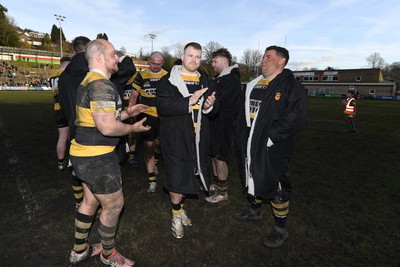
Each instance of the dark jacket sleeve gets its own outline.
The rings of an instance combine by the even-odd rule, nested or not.
[[[288,95],[281,113],[278,113],[271,126],[270,139],[275,143],[285,140],[296,134],[300,129],[304,123],[306,119],[308,112],[308,100],[306,91],[304,87],[295,80],[293,80],[287,84],[288,90]]]
[[[118,72],[113,74],[110,79],[116,86],[119,93],[122,98],[124,91],[124,87],[129,80],[136,72],[136,68],[131,58],[130,57],[126,57],[121,61],[123,62],[118,63]]]
[[[241,88],[240,78],[237,76],[232,74],[232,75],[222,77],[219,82],[218,87],[217,98],[221,104],[221,107],[224,108],[228,107],[231,108],[233,107],[237,109],[239,106],[239,96]]]
[[[160,116],[175,116],[180,115],[189,114],[189,97],[183,97],[181,93],[179,92],[177,87],[171,84],[168,79],[170,75],[165,75],[167,76],[162,77],[157,87],[156,102],[157,110]]]

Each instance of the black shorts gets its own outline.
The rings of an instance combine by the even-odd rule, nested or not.
[[[141,133],[142,140],[145,142],[150,141],[155,141],[155,139],[159,138],[159,118],[146,114],[142,113],[138,115],[138,120],[140,120],[145,117],[148,119],[144,122],[144,125],[148,125],[152,127],[151,128],[149,131]]]
[[[98,156],[90,157],[82,157],[70,156],[70,158],[75,175],[87,185],[93,194],[110,194],[116,192],[122,188],[121,168],[119,164],[119,159],[117,154],[113,150],[113,152]]]
[[[69,127],[68,122],[66,115],[63,111],[63,110],[56,110],[55,113],[55,117],[57,128]]]

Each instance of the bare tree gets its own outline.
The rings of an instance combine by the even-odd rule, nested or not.
[[[164,56],[164,60],[163,69],[170,71],[172,67],[173,67],[176,60],[176,58],[172,56],[172,54],[170,52],[171,47],[163,46],[161,52],[162,52]]]
[[[392,64],[388,65],[386,65],[384,69],[385,75],[389,79],[391,79],[400,80],[400,62],[393,62]]]
[[[213,41],[212,41],[208,43],[203,47],[203,53],[204,63],[208,65],[211,65],[212,61],[212,53],[221,48],[223,48],[223,46],[217,42]]]
[[[242,60],[241,62],[244,66],[245,70],[246,70],[249,77],[253,77],[257,75],[258,75],[258,71],[262,57],[262,54],[260,50],[256,50],[246,49],[243,53]]]
[[[172,56],[170,53],[170,48],[166,46],[163,46],[161,50],[161,51],[165,58],[169,57],[173,57]]]
[[[125,55],[126,52],[126,48],[123,46],[121,46],[119,50],[120,51],[124,53]]]
[[[183,48],[184,48],[182,44],[177,44],[175,49],[175,53],[174,54],[175,58],[181,58],[181,57],[183,53]]]
[[[384,66],[385,62],[383,58],[381,57],[379,53],[375,52],[368,57],[366,59],[368,63],[372,68],[382,68]]]

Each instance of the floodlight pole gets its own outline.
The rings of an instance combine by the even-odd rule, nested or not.
[[[60,57],[61,59],[63,55],[62,48],[62,34],[61,21],[63,21],[67,18],[65,16],[54,14],[54,15],[59,22],[60,38]]]
[[[153,41],[156,37],[156,35],[154,34],[149,34],[149,36],[151,40],[151,54],[153,51]]]

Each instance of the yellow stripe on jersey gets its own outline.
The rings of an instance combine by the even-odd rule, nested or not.
[[[156,96],[156,87],[160,79],[167,74],[167,71],[166,71],[162,69],[160,72],[156,73],[151,72],[149,69],[145,69],[139,73],[141,77],[137,77],[136,76],[135,81],[132,85],[140,94],[142,97],[149,98],[155,98]]]
[[[270,80],[266,79],[262,79],[254,86],[257,87],[268,86],[270,82]]]
[[[57,77],[61,75],[64,70],[62,69],[55,69],[57,70],[53,70],[50,77]]]
[[[100,73],[96,72],[89,72],[85,77],[83,81],[82,79],[81,85],[85,87],[91,82],[97,80],[108,79],[105,76]]]
[[[93,113],[105,113],[110,112],[115,113],[116,109],[115,108],[111,108],[111,103],[115,105],[116,104],[112,102],[106,102],[110,104],[103,104],[107,101],[101,101],[97,102],[90,102],[91,109],[90,107],[90,109],[78,106],[76,106],[76,114],[77,112],[76,120],[76,124],[77,126],[90,127],[96,127],[92,114]],[[108,105],[108,107],[105,106]]]
[[[78,106],[76,106],[76,126],[91,127],[96,127],[95,123],[91,114],[91,110],[89,109]]]
[[[114,84],[101,74],[96,72],[89,72],[79,86],[77,92],[76,119],[75,123],[78,126],[75,138],[71,143],[70,152],[74,156],[88,157],[101,155],[112,152],[118,142],[118,138],[116,137],[103,136],[96,127],[93,117],[93,113],[112,113],[117,119],[117,115],[122,107],[122,102]]]
[[[61,106],[60,103],[56,102],[58,103],[54,103],[54,110],[56,111],[61,110]]]
[[[115,146],[99,146],[101,145],[91,146],[84,145],[77,143],[74,138],[71,142],[70,153],[70,155],[80,157],[89,157],[101,155],[106,154],[112,152],[115,148]]]
[[[200,77],[198,73],[193,74],[187,73],[183,73],[182,71],[181,76],[182,78],[185,82],[187,84],[191,82],[198,82],[199,84],[200,80]]]
[[[105,112],[115,112],[116,108],[116,103],[112,101],[91,101],[90,104],[90,108],[92,112],[96,112],[100,113]]]
[[[201,89],[200,84],[200,77],[199,73],[189,74],[191,73],[185,73],[181,72],[181,76],[190,94],[192,94],[196,91],[200,89]],[[196,134],[197,128],[197,117],[201,107],[199,106],[200,98],[198,102],[198,103],[192,106],[193,116],[193,123],[194,131]]]
[[[154,117],[158,117],[158,115],[157,108],[155,107],[151,107],[149,106],[143,113],[150,115]]]
[[[155,101],[156,93],[156,89],[159,82],[161,78],[167,74],[168,72],[163,69],[162,68],[160,72],[156,73],[151,72],[148,68],[139,73],[132,84],[133,88],[140,94],[140,103],[147,105],[148,109],[143,113],[156,117],[158,117]]]
[[[250,99],[250,113],[249,115],[252,120],[255,118],[256,113],[257,113],[262,101],[259,99]],[[253,90],[263,90],[267,89],[270,82],[270,80],[266,79],[262,79],[254,86]]]

